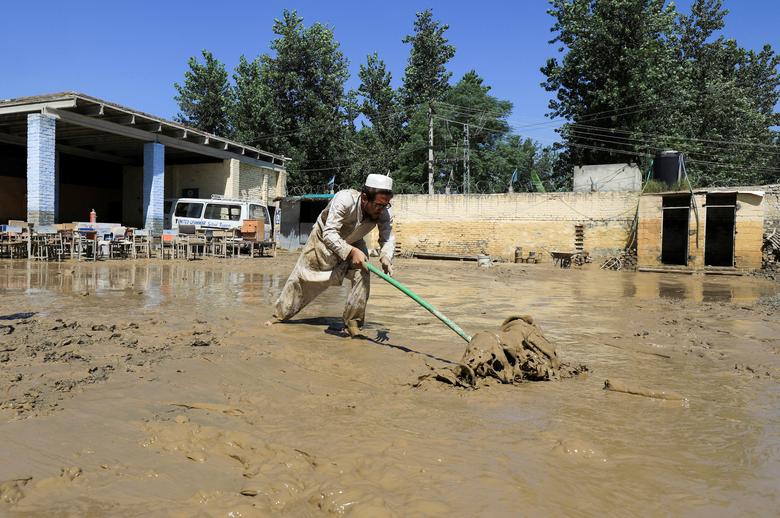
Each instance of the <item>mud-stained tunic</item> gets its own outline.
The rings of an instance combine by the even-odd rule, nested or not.
[[[368,254],[364,238],[374,227],[378,227],[381,250],[380,255],[392,260],[395,246],[395,238],[392,228],[393,217],[390,209],[383,210],[377,222],[363,217],[360,206],[360,192],[352,189],[338,192],[318,217],[305,246],[276,303],[274,316],[281,320],[289,319],[300,311],[329,286],[341,285],[346,276],[352,277],[352,286],[343,316],[345,322],[355,320],[362,324],[365,319],[365,311],[370,289],[369,272],[350,269],[350,263],[347,259],[353,246]]]

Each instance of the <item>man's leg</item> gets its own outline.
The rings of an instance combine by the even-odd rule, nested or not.
[[[367,301],[369,297],[370,289],[370,272],[363,270],[354,270],[350,272],[352,276],[352,287],[348,297],[343,317],[348,333],[354,336],[359,333],[359,327],[364,324]]]
[[[312,282],[301,279],[298,268],[295,268],[288,279],[274,306],[275,310],[273,316],[280,321],[288,320],[298,313],[328,287],[328,282]]]

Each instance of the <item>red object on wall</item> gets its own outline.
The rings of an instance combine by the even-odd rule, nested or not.
[[[94,209],[92,209],[89,215],[89,222],[92,223],[96,223],[96,213]]]

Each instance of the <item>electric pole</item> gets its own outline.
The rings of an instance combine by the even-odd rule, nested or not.
[[[464,167],[463,190],[464,194],[470,194],[470,164],[469,141],[469,126],[466,122],[464,125]]]
[[[428,103],[428,185],[429,195],[434,195],[434,163],[433,140],[434,136],[433,129],[433,112],[432,103]]]

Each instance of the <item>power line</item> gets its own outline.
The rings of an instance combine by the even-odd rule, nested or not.
[[[572,123],[569,125],[605,132],[612,132],[636,135],[643,135],[653,137],[692,141],[709,143],[726,144],[749,145],[773,149],[772,153],[780,153],[780,146],[773,144],[766,144],[755,142],[740,140],[722,140],[704,139],[692,137],[683,137],[668,135],[664,135],[641,132],[631,132],[633,131],[614,128],[604,128],[596,126],[591,126],[578,123]]]
[[[652,141],[629,137],[624,137],[585,132],[581,130],[571,129],[571,134],[576,138],[598,142],[621,145],[643,147],[650,149],[654,149],[658,151],[662,151],[669,148],[655,146]],[[703,152],[708,152],[712,154],[722,153],[727,150],[722,149],[704,149]],[[756,154],[769,153],[765,151],[750,151]],[[677,139],[681,141],[686,139]],[[604,138],[596,138],[598,137],[606,137]],[[635,141],[635,143],[627,141]],[[611,140],[604,140],[606,139],[613,139]],[[772,168],[766,169],[771,170]]]
[[[565,145],[578,148],[626,155],[636,157],[641,156],[651,159],[654,155],[637,151],[631,151],[620,149],[601,146],[592,146],[570,142]],[[738,171],[744,171],[747,167],[734,164],[726,164],[722,163],[696,159],[686,156],[686,161],[690,163],[715,167]],[[771,173],[775,174],[780,173],[780,169],[768,167],[763,168],[750,168],[753,172]],[[622,144],[618,142],[613,142],[603,141],[615,145],[631,145],[629,144]],[[662,148],[653,148],[651,149],[662,150]]]

